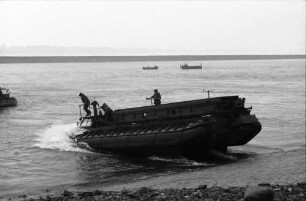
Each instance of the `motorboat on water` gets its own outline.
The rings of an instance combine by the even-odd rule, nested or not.
[[[261,125],[255,115],[251,114],[252,107],[245,108],[245,99],[237,96],[223,96],[218,97],[178,102],[164,104],[113,110],[105,103],[99,108],[92,108],[95,110],[94,115],[85,117],[81,116],[79,120],[78,125],[83,131],[73,137],[79,144],[85,143],[91,148],[97,151],[108,152],[138,156],[156,155],[175,156],[200,157],[206,153],[206,151],[213,149],[226,152],[228,146],[234,146],[243,145],[247,143],[257,135],[261,130]]]
[[[186,64],[180,65],[180,68],[183,69],[202,69],[202,63],[199,65],[190,65]]]
[[[154,65],[156,66],[145,66],[144,65],[143,70],[157,70],[158,68],[158,66]]]
[[[0,88],[0,108],[5,107],[16,106],[17,104],[17,99],[13,97],[10,97],[10,93],[9,89],[1,87]]]

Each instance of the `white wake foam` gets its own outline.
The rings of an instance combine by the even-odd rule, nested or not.
[[[148,158],[155,161],[168,162],[172,163],[171,162],[177,163],[182,165],[186,165],[194,167],[199,166],[207,166],[211,164],[204,162],[199,162],[189,159],[181,157],[179,158],[165,158],[157,156],[152,156]]]
[[[74,124],[53,124],[53,125],[40,132],[37,133],[37,137],[38,136],[35,140],[37,143],[33,146],[46,149],[56,149],[62,151],[63,151],[86,152],[88,152],[87,151],[78,147],[77,147],[76,143],[73,139],[69,138],[77,133],[81,132],[81,129],[79,128]]]

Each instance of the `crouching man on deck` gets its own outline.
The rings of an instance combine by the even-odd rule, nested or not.
[[[99,107],[99,104],[94,98],[91,103],[91,104],[93,107],[94,117],[97,117],[98,113],[97,115],[98,110],[97,112],[97,107]]]

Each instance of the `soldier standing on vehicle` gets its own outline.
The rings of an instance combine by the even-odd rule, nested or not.
[[[145,99],[148,99],[146,100],[153,99],[154,101],[154,105],[160,105],[161,103],[161,95],[156,88],[154,91],[154,94],[150,97]]]
[[[90,102],[87,96],[82,93],[80,93],[79,96],[80,96],[83,103],[83,108],[86,113],[87,113],[86,116],[90,116],[91,112],[88,108],[90,106]]]

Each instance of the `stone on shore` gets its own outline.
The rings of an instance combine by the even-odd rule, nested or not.
[[[260,186],[255,186],[249,187],[247,188],[244,197],[243,201],[273,201],[273,192],[272,188],[268,185],[258,185]]]

